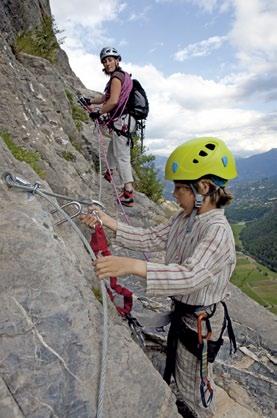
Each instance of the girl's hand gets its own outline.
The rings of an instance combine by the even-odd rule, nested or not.
[[[93,104],[91,104],[87,106],[87,109],[91,112],[96,111],[97,110],[95,105]]]
[[[100,222],[104,222],[102,220],[103,213],[101,210],[95,209],[97,208],[92,206],[88,208],[88,213],[83,214],[79,217],[82,223],[83,223],[89,226],[89,227],[94,228],[95,225]]]
[[[147,278],[146,277],[147,271],[146,266],[146,262],[142,260],[135,259],[127,257],[109,256],[99,258],[93,263],[95,267],[95,271],[98,278],[101,279],[112,277],[122,276],[132,274]]]
[[[80,220],[87,225],[92,228],[100,221],[102,222],[104,226],[106,226],[112,230],[116,232],[117,228],[117,221],[115,220],[97,207],[96,206],[92,206],[88,208],[88,212],[89,213],[80,215]]]

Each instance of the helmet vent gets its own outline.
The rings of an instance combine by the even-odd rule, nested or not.
[[[193,159],[193,163],[197,164],[198,163],[200,162],[196,159]]]
[[[209,143],[204,146],[210,150],[214,150],[216,146],[214,145],[216,144]]]
[[[199,157],[200,156],[204,157],[208,155],[205,151],[201,150],[199,153]]]

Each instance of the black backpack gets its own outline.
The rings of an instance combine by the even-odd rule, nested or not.
[[[148,115],[149,111],[149,103],[145,91],[141,85],[138,80],[134,79],[133,82],[133,86],[127,102],[126,108],[129,114],[133,116],[137,121],[140,121],[146,119]]]

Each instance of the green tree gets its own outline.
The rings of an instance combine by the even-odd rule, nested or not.
[[[134,170],[135,174],[135,186],[137,190],[143,193],[153,201],[157,202],[163,198],[163,184],[158,180],[158,176],[157,171],[154,164],[155,156],[151,154],[146,154],[146,148],[143,146],[141,150],[140,138],[136,135],[133,135],[133,146],[131,149],[131,156],[132,166]]]

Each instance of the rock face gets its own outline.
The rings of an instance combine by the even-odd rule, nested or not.
[[[40,181],[42,188],[56,193],[89,199],[99,199],[99,176],[95,169],[98,156],[97,135],[93,135],[93,126],[87,122],[82,123],[79,131],[74,122],[68,93],[86,89],[71,70],[64,52],[59,49],[56,63],[52,64],[46,59],[21,53],[15,55],[13,45],[19,32],[33,29],[50,12],[48,0],[3,0],[0,4],[0,85],[1,94],[0,109],[0,237],[0,418],[26,417],[31,418],[91,418],[96,415],[99,386],[100,362],[103,333],[103,309],[98,297],[99,285],[92,268],[90,258],[79,238],[69,225],[55,226],[58,215],[49,213],[53,208],[47,200],[8,187],[2,175],[8,171],[32,182]],[[220,391],[218,417],[273,416],[275,391],[273,355],[276,338],[275,317],[234,288],[235,296],[229,305],[236,322],[240,344],[244,347],[234,359],[227,359],[227,344],[216,364],[217,383],[229,393]],[[113,305],[109,302],[109,337],[104,408],[104,418],[114,417],[174,418],[178,416],[174,396],[146,355],[131,337],[128,325],[118,317]],[[137,206],[127,212],[132,224],[145,225],[163,221],[166,215],[165,211],[147,199],[143,194],[137,193]],[[110,184],[101,184],[101,200],[112,215],[119,216]],[[22,148],[39,157],[34,171],[29,160],[22,157]],[[143,287],[137,279],[133,289],[142,296]],[[165,355],[160,353],[159,366],[161,370]],[[88,240],[89,232],[81,227]],[[3,139],[13,145],[8,147]]]

